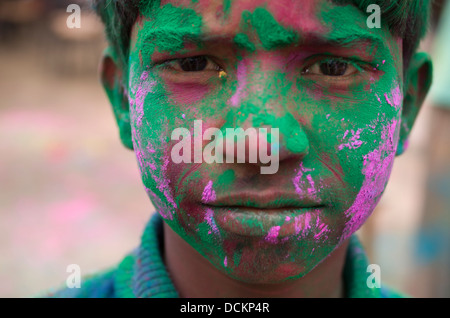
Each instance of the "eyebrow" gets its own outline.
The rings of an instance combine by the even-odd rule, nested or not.
[[[298,36],[298,41],[292,44],[297,44],[300,46],[323,47],[329,46],[340,47],[344,46],[355,47],[363,43],[372,44],[374,48],[380,49],[384,52],[391,52],[383,39],[375,34],[366,32],[359,32],[356,30],[352,29],[351,36],[336,36],[328,38],[327,36],[321,33],[314,32],[302,33],[295,31]],[[218,34],[206,33],[196,33],[189,29],[167,27],[163,26],[164,27],[157,27],[145,32],[144,43],[152,43],[156,42],[161,44],[167,42],[169,38],[173,41],[178,41],[181,43],[187,43],[192,42],[196,43],[217,42],[234,43],[233,39],[239,32],[226,32]]]

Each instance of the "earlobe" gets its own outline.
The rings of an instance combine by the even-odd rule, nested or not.
[[[125,80],[122,69],[123,68],[117,61],[112,51],[108,47],[105,51],[103,55],[100,68],[101,80],[105,91],[108,97],[114,113],[119,129],[120,137],[123,145],[127,148],[132,150],[133,148],[131,132],[131,126],[129,110],[129,101],[125,90],[123,81]]]
[[[396,156],[401,154],[407,149],[409,135],[427,94],[431,85],[432,79],[432,63],[429,55],[424,52],[414,53],[411,59],[408,69],[405,75],[405,79],[403,103],[401,118],[401,124],[399,141]]]

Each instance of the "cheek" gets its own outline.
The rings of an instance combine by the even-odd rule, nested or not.
[[[163,103],[161,96],[162,96],[154,79],[150,78],[148,72],[143,72],[132,80],[129,91],[129,98],[130,116],[133,144],[138,165],[146,191],[158,212],[167,220],[172,220],[178,206],[174,199],[174,195],[170,185],[170,180],[167,174],[167,169],[170,162],[169,141],[169,134],[171,123],[168,119],[168,112],[161,111]]]
[[[363,156],[363,165],[362,170],[363,182],[357,195],[351,207],[344,213],[347,220],[342,239],[349,237],[353,233],[361,226],[370,215],[379,201],[386,187],[391,171],[395,156],[399,135],[399,130],[400,126],[398,120],[394,119],[383,126],[378,145],[378,147]]]
[[[198,103],[199,101],[203,100],[205,96],[211,89],[209,85],[197,83],[167,83],[166,87],[168,94],[173,102],[177,105],[188,106],[192,104]]]

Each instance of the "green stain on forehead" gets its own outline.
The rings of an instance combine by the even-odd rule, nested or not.
[[[264,49],[268,50],[292,44],[298,41],[298,37],[295,32],[284,27],[279,24],[275,19],[270,12],[263,8],[256,8],[251,16],[250,20],[253,27],[257,33],[262,45]],[[248,17],[248,10],[246,15],[244,10],[243,14],[243,18]]]
[[[234,43],[240,48],[253,52],[255,51],[255,45],[253,44],[245,33],[238,33],[234,38]]]
[[[223,10],[226,18],[228,16],[231,10],[231,8],[233,0],[224,0],[223,3]]]
[[[196,40],[200,37],[202,25],[202,17],[196,13],[193,9],[181,7],[176,7],[171,4],[164,5],[163,7],[159,7],[158,3],[144,1],[145,5],[141,2],[140,10],[143,15],[149,19],[145,21],[139,36],[143,50],[142,54],[150,56],[156,48],[161,52],[175,53],[185,48],[185,40]]]

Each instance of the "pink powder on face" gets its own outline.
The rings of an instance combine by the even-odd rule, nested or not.
[[[141,81],[145,81],[148,77],[148,72],[144,71],[141,75],[140,79]]]
[[[301,215],[296,216],[294,220],[295,220],[294,227],[295,225],[295,235],[301,234],[299,233],[302,232],[301,236],[296,239],[300,239],[301,237],[305,237],[311,227],[310,223],[311,217],[310,213],[306,213],[304,216],[304,217]]]
[[[314,239],[316,240],[320,240],[325,233],[329,231],[328,228],[328,226],[323,223],[319,226],[320,232],[315,235],[314,234]]]
[[[379,101],[380,104],[382,104],[382,102],[380,98],[376,93],[375,96],[376,96],[378,101]]]
[[[408,149],[409,145],[409,140],[408,139],[404,141],[403,150],[404,151],[406,151]]]
[[[136,110],[135,117],[136,115],[135,121],[138,128],[142,125],[142,119],[144,115],[144,102],[147,95],[147,94],[151,92],[153,87],[157,83],[154,81],[147,81],[145,80],[149,77],[148,76],[147,72],[143,72],[141,76],[141,81],[138,87],[135,98],[135,112]]]
[[[246,88],[247,80],[247,68],[245,64],[245,60],[243,60],[238,63],[237,72],[237,87],[236,91],[230,99],[231,105],[235,107],[236,107],[240,104],[241,100],[244,96],[243,97],[245,86]]]
[[[303,1],[292,0],[288,1],[272,1],[268,2],[262,1],[261,5],[267,5],[269,11],[273,14],[275,19],[281,23],[282,25],[299,31],[300,34],[306,34],[323,33],[327,32],[326,24],[316,18],[321,10],[320,2],[310,1]]]
[[[347,143],[342,144],[338,146],[338,149],[339,151],[343,149],[344,148],[352,149],[356,149],[360,147],[363,143],[359,138],[360,138],[360,135],[363,130],[364,129],[358,129],[356,132],[353,130],[350,131],[352,135],[348,141]],[[349,131],[347,130],[344,134],[343,140],[344,139],[345,139]]]
[[[277,243],[277,239],[279,234],[280,226],[274,226],[270,228],[269,232],[265,238],[265,240],[271,243]]]
[[[210,227],[213,233],[219,237],[220,239],[220,233],[218,228],[215,222],[213,217],[214,213],[212,209],[208,208],[207,210],[204,218],[207,223]],[[209,231],[209,234],[211,234],[211,231]]]
[[[396,130],[397,124],[397,120],[393,120],[389,125],[385,126],[382,136],[382,142],[380,142],[380,147],[364,156],[363,170],[362,171],[365,177],[363,184],[353,204],[345,213],[346,217],[349,219],[342,234],[341,241],[346,239],[358,229],[372,212],[381,197],[390,174],[395,155],[396,146],[398,139],[398,134]]]
[[[150,142],[149,141],[146,148],[149,154],[150,153],[155,153],[155,152],[154,148]]]
[[[213,183],[211,179],[205,187],[202,194],[202,201],[203,203],[207,203],[212,202],[216,200],[216,194],[212,186],[213,186]]]
[[[292,180],[296,190],[297,194],[299,194],[301,198],[302,197],[304,196],[305,181],[302,181],[303,175],[305,172],[309,172],[313,170],[312,169],[304,168],[303,163],[304,162],[301,162],[297,174]]]
[[[345,139],[349,131],[350,130],[346,130],[342,139]]]
[[[403,98],[403,95],[400,89],[399,85],[398,85],[390,92],[391,98],[389,97],[387,93],[384,94],[386,101],[388,104],[396,109],[399,109],[400,106]]]
[[[312,175],[307,175],[307,179],[310,185],[311,186],[307,189],[308,193],[308,194],[312,195],[316,193],[316,189],[314,187],[315,184],[311,176]]]
[[[174,212],[162,202],[162,200],[150,189],[146,187],[145,189],[148,196],[151,200],[152,202],[158,210],[158,213],[165,219],[172,220]]]
[[[302,201],[306,197],[313,199],[317,199],[316,194],[321,191],[315,187],[315,183],[313,179],[311,174],[306,174],[306,181],[302,180],[306,172],[311,172],[315,170],[313,169],[304,168],[303,162],[301,162],[296,176],[292,179],[296,192],[299,196]]]
[[[393,102],[396,108],[397,108],[400,106],[403,99],[403,95],[400,89],[400,86],[398,85],[392,90],[391,94],[393,99]]]
[[[224,261],[224,266],[227,267],[227,256],[225,256]]]
[[[152,179],[156,184],[156,191],[153,189],[146,188],[147,194],[152,201],[161,216],[166,219],[172,220],[177,205],[172,194],[172,190],[169,186],[170,180],[167,176],[167,166],[170,159],[169,154],[160,160],[153,154],[157,151],[145,136],[141,136],[141,132],[139,128],[142,124],[142,120],[144,116],[144,105],[147,95],[153,93],[153,87],[157,83],[149,78],[148,72],[143,72],[137,82],[130,82],[129,100],[132,123],[132,136],[133,146],[142,175]],[[158,150],[165,149],[168,142],[161,138]],[[163,203],[162,197],[166,200]],[[129,72],[133,73],[132,68]]]

